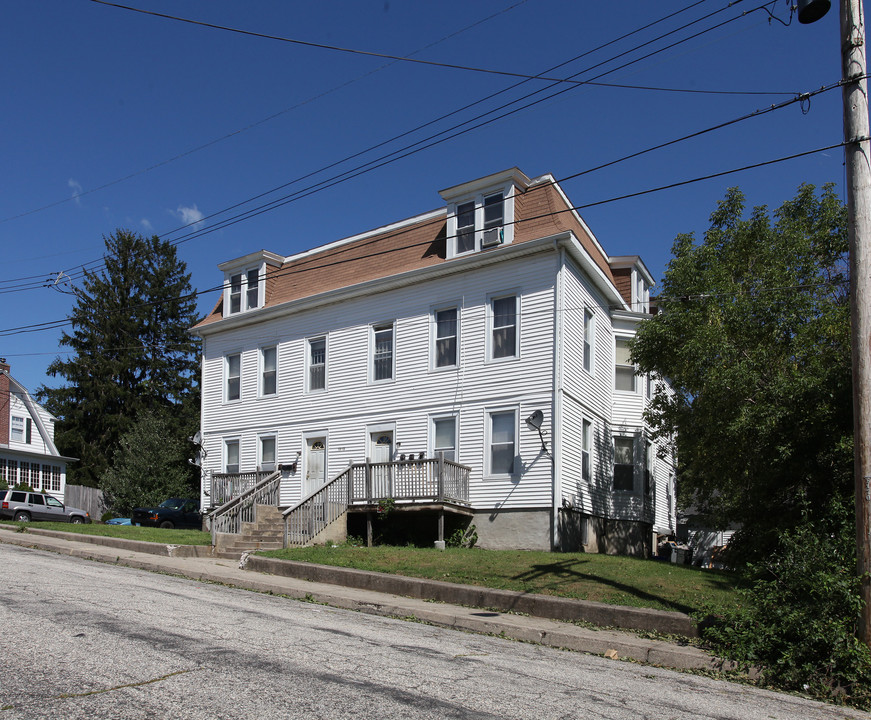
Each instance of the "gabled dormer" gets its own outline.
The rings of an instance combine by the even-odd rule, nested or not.
[[[650,273],[638,255],[612,257],[609,262],[614,279],[615,285],[632,312],[643,313],[650,313],[650,290],[653,285],[653,279]]]
[[[530,179],[517,168],[508,170],[443,190],[439,193],[447,203],[447,258],[451,259],[492,249],[512,242],[514,238],[515,206],[515,195],[529,187]]]
[[[266,304],[266,285],[267,267],[281,267],[284,257],[262,250],[243,257],[223,263],[218,266],[224,274],[223,316],[228,317],[260,308]]]

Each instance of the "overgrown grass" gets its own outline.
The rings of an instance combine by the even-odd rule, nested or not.
[[[130,539],[164,544],[185,545],[211,545],[211,533],[194,530],[167,529],[148,527],[127,526],[96,524],[77,524],[54,522],[17,523],[13,521],[0,521],[3,525],[37,529],[42,529],[60,531],[71,533]]]
[[[319,546],[263,552],[271,557],[404,575],[486,587],[582,599],[606,603],[691,613],[724,610],[733,606],[738,579],[730,573],[675,565],[658,561],[608,555],[448,548],[443,551],[426,548],[379,546],[369,548],[344,545],[335,547]]]

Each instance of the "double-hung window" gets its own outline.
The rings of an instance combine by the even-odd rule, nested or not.
[[[454,307],[434,311],[434,329],[435,333],[434,348],[434,366],[438,368],[445,367],[455,367],[458,363],[458,309]]]
[[[312,392],[326,389],[326,337],[314,338],[308,340],[308,391]]]
[[[468,202],[457,205],[456,212],[456,254],[458,255],[474,251],[476,249],[475,230],[475,217],[476,211],[474,202]]]
[[[588,420],[582,419],[582,463],[581,472],[583,481],[589,483],[592,478],[592,464],[591,460],[592,444],[592,423]]]
[[[241,312],[258,308],[261,303],[261,295],[260,288],[261,272],[259,266],[234,273],[229,276],[229,291],[228,296],[229,314],[236,314]]]
[[[447,416],[445,417],[438,417],[433,419],[433,449],[435,457],[439,457],[439,453],[443,453],[445,460],[456,461],[457,457],[456,447],[457,443],[456,438],[456,416]]]
[[[593,371],[594,332],[594,318],[593,313],[588,309],[584,309],[583,340],[583,366],[585,371],[592,373]]]
[[[19,442],[24,442],[25,424],[25,419],[21,416],[13,416],[11,418],[11,429],[10,436],[11,440]]]
[[[488,420],[489,449],[488,470],[490,475],[510,475],[515,473],[516,439],[516,414],[515,410],[493,412],[489,413]]]
[[[394,328],[392,324],[376,325],[372,327],[372,382],[378,382],[392,379],[394,372]]]
[[[227,355],[225,359],[226,389],[226,401],[232,401],[239,400],[241,396],[241,354]]]
[[[504,297],[492,298],[490,310],[491,334],[491,359],[497,359],[513,357],[518,356],[517,347],[517,310],[518,298],[514,295]]]
[[[274,470],[276,466],[276,439],[275,435],[262,435],[259,439],[259,466],[261,470],[270,472]]]
[[[225,463],[224,464],[226,473],[239,473],[240,469],[240,451],[239,440],[234,439],[225,441],[224,449],[225,459]]]
[[[630,361],[630,356],[629,339],[617,337],[615,341],[615,390],[627,392],[636,392],[636,368]]]
[[[614,443],[613,487],[615,491],[619,491],[634,492],[634,439],[630,437],[616,437]]]
[[[261,396],[275,395],[277,392],[277,346],[261,348],[261,379],[260,388]]]

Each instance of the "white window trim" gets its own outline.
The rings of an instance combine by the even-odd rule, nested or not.
[[[487,294],[486,313],[486,333],[485,346],[486,352],[485,363],[495,363],[512,362],[521,358],[521,328],[522,306],[521,294],[519,289]],[[506,357],[497,358],[493,357],[494,346],[493,341],[494,324],[493,301],[513,296],[515,300],[515,341],[514,354]]]
[[[630,435],[617,433],[612,435],[613,449],[613,453],[611,471],[611,488],[613,492],[618,493],[624,496],[638,494],[638,466],[636,449],[638,437],[634,434]],[[616,478],[614,473],[616,462],[616,440],[623,439],[630,440],[632,444],[632,490],[623,489],[619,489],[615,487]]]
[[[315,394],[327,392],[329,385],[329,376],[328,371],[330,354],[329,339],[328,334],[310,336],[305,339],[305,376],[304,381],[305,393],[310,394]],[[311,388],[311,342],[319,340],[324,340],[324,388]]]
[[[242,314],[263,307],[265,300],[265,287],[266,261],[256,264],[241,266],[225,271],[223,317],[229,317]],[[240,310],[236,312],[231,311],[232,278],[237,275],[241,275],[242,279],[240,303]],[[258,276],[257,299],[257,307],[251,307],[248,302],[248,273],[255,270]]]
[[[228,445],[231,443],[237,443],[239,450],[239,469],[236,471],[242,473],[242,444],[240,436],[227,436],[222,438],[222,452],[221,473],[227,473],[228,457]]]
[[[448,206],[447,243],[447,259],[469,256],[491,248],[482,248],[482,242],[484,226],[484,199],[499,193],[503,194],[503,214],[502,237],[501,245],[508,245],[512,243],[514,238],[515,202],[516,189],[512,180],[507,182],[490,187],[483,191],[468,194],[452,199]],[[461,253],[457,253],[457,207],[470,202],[475,202],[475,238],[474,249]]]
[[[395,319],[390,321],[378,322],[370,324],[369,329],[368,377],[369,384],[378,385],[394,383],[396,380],[397,331]],[[381,330],[389,326],[392,330],[391,374],[390,378],[375,379],[375,354],[376,346],[375,337],[376,329]]]
[[[279,395],[279,343],[275,343],[261,346],[258,351],[258,397],[274,398]],[[275,392],[271,393],[265,393],[263,389],[264,385],[265,364],[264,357],[264,350],[275,349]]]
[[[616,386],[616,375],[617,363],[616,346],[618,341],[622,340],[627,342],[632,340],[634,336],[630,335],[615,334],[612,348],[613,356],[613,360],[612,364],[614,381],[612,386],[614,392],[625,396],[634,395],[638,395],[642,385],[640,381],[640,377],[637,373],[637,365],[631,365],[635,370],[635,374],[633,374],[633,390],[619,390]],[[621,365],[621,367],[630,367],[625,365]]]
[[[594,456],[595,444],[594,440],[595,436],[595,422],[592,418],[582,415],[581,420],[581,480],[592,485],[594,474]],[[588,455],[589,471],[589,478],[584,478],[583,473],[583,460],[585,453]],[[588,439],[584,437],[584,427],[585,423],[589,423],[589,450],[584,450],[585,441]]]
[[[268,431],[257,434],[257,469],[263,469],[264,461],[262,455],[262,440],[271,438],[274,442],[275,456],[272,469],[267,471],[274,471],[278,466],[279,449],[278,442],[278,433],[274,431]]]
[[[224,404],[229,404],[241,402],[242,398],[243,356],[241,351],[229,352],[223,356],[223,387],[222,394]],[[229,399],[229,383],[230,357],[239,356],[239,397],[234,399]]]
[[[450,419],[454,419],[454,462],[460,462],[459,433],[459,413],[438,413],[429,416],[428,431],[428,456],[433,458],[437,457],[436,452],[436,432],[435,425],[436,421]]]
[[[430,308],[430,360],[429,367],[431,372],[436,372],[455,371],[459,368],[462,361],[461,354],[461,336],[462,314],[460,302],[454,302],[436,305]],[[437,343],[438,339],[437,334],[438,329],[437,322],[437,313],[442,311],[455,309],[457,314],[456,327],[456,354],[455,363],[451,365],[437,366]]]
[[[519,406],[501,406],[485,408],[484,413],[485,434],[484,453],[484,479],[506,479],[513,478],[519,475],[518,462],[520,450]],[[492,437],[492,415],[510,412],[514,414],[514,458],[512,471],[508,473],[501,473],[493,472],[491,465],[492,451],[491,447]]]
[[[10,422],[10,440],[14,442],[23,443],[25,442],[25,417],[23,416],[12,415]],[[16,421],[20,421],[20,428],[15,427]],[[14,434],[20,432],[20,437],[15,437]]]
[[[649,313],[650,286],[645,278],[636,266],[632,268],[631,275],[632,290],[631,293],[632,299],[631,310],[635,312],[644,313]]]
[[[587,342],[587,331],[589,331],[590,359],[590,368],[583,367],[583,370],[591,376],[595,376],[596,362],[596,314],[591,308],[585,307],[583,311],[583,327],[582,348],[585,349]],[[586,321],[589,317],[589,323]],[[583,354],[582,356],[582,365],[583,363]]]

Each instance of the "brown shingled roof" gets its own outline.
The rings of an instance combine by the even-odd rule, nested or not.
[[[377,233],[369,233],[355,240],[326,247],[323,251],[294,256],[280,267],[267,266],[265,307],[272,306],[361,283],[447,262],[446,212],[436,215],[430,214],[424,219]],[[513,244],[529,241],[571,230],[606,277],[613,282],[613,276],[606,258],[578,220],[552,182],[543,182],[515,195],[515,230]],[[213,310],[197,327],[221,320],[223,308],[220,300]]]

